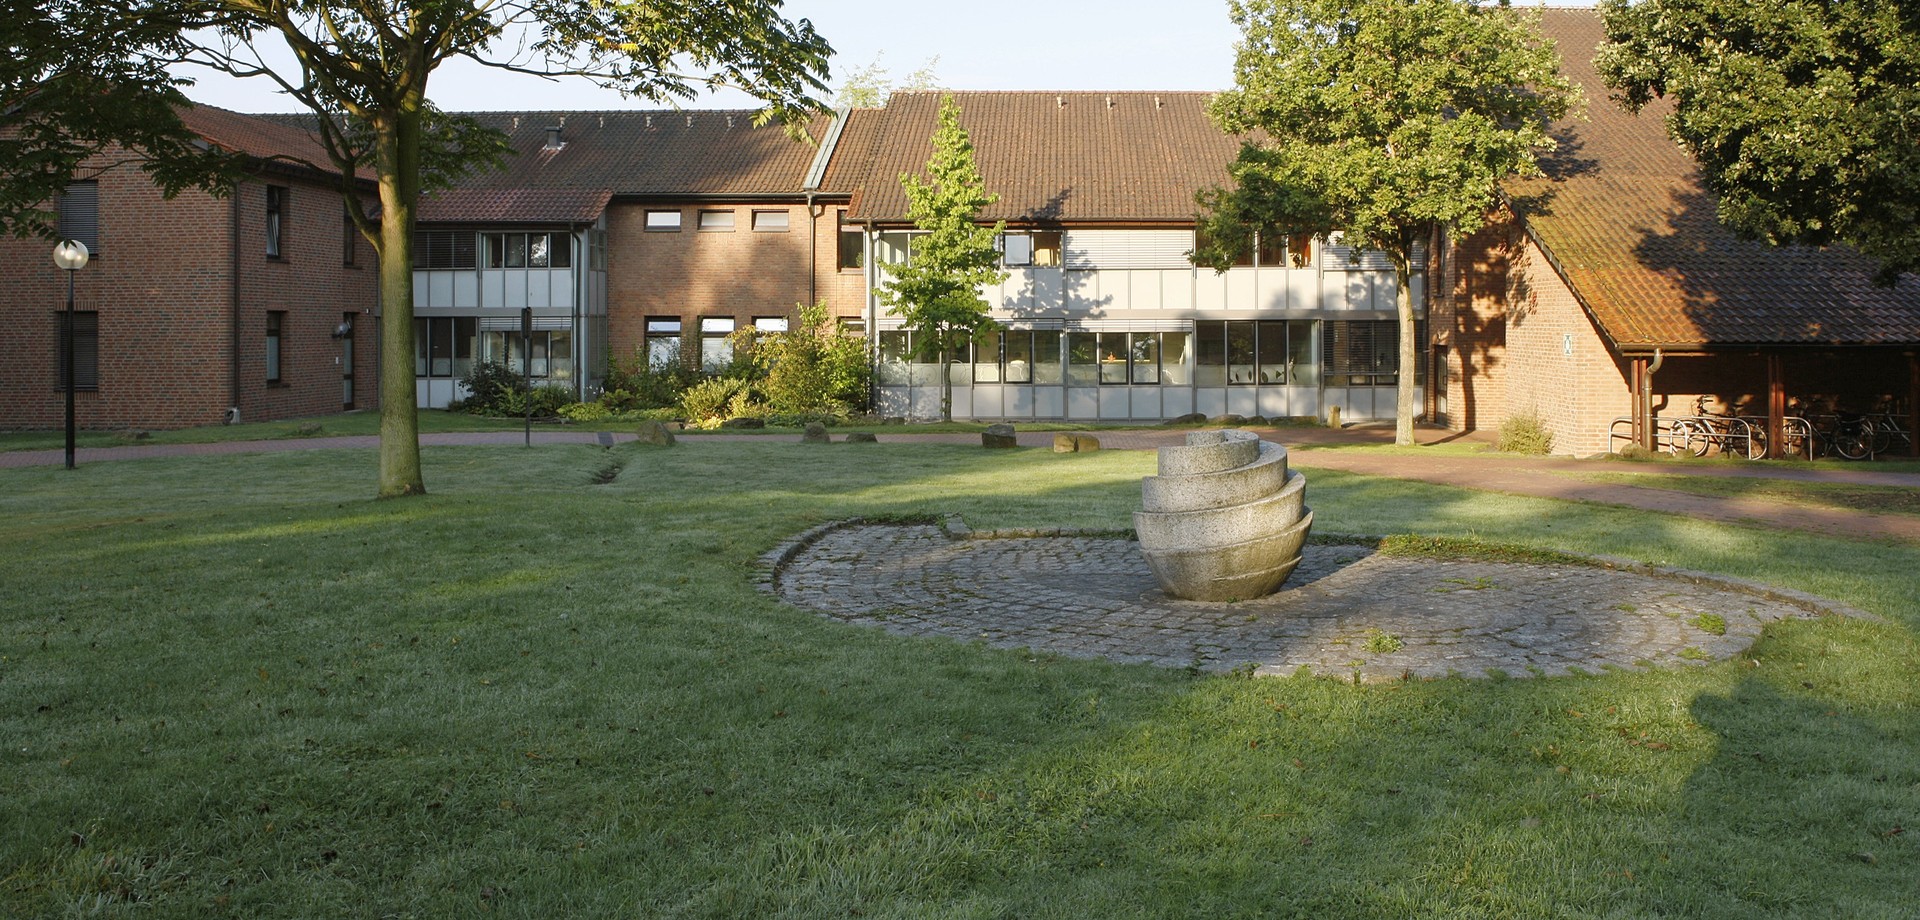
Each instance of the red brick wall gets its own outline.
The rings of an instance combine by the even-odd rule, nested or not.
[[[750,324],[754,316],[793,315],[796,304],[825,299],[834,316],[862,316],[864,281],[859,271],[840,272],[835,268],[838,220],[843,205],[815,205],[817,216],[810,219],[805,204],[740,203],[620,204],[608,208],[609,354],[617,361],[630,363],[643,347],[646,316],[675,316],[681,319],[685,343],[696,342],[701,317],[732,317],[739,328]],[[646,211],[678,209],[683,217],[678,232],[648,232],[645,228]],[[756,232],[751,228],[754,210],[783,210],[790,216],[786,232]],[[735,213],[734,229],[720,232],[698,230],[700,211],[725,209]]]
[[[1509,215],[1502,210],[1485,228],[1449,247],[1440,290],[1452,292],[1450,297],[1436,297],[1431,328],[1435,344],[1446,346],[1445,374],[1446,413],[1435,412],[1433,417],[1453,431],[1497,428],[1503,420],[1507,382],[1506,347],[1506,320],[1510,264],[1513,258],[1516,232]]]
[[[77,308],[99,313],[100,380],[98,390],[76,396],[77,424],[84,429],[173,428],[220,423],[232,402],[233,202],[189,190],[169,202],[136,168],[120,165],[99,175],[99,253],[73,277]],[[292,189],[280,263],[264,257],[264,182],[249,179],[236,190],[241,220],[240,402],[243,421],[339,412],[342,389],[331,332],[346,310],[370,310],[378,303],[370,248],[361,240],[357,270],[342,267],[342,209],[336,192],[321,184],[295,179],[271,179]],[[64,397],[56,372],[57,312],[65,306],[66,275],[52,264],[47,240],[0,240],[0,278],[8,292],[0,308],[18,346],[17,359],[0,365],[0,428],[49,428],[63,425]],[[264,384],[264,321],[267,309],[288,311],[283,357],[285,386],[268,391]],[[358,404],[372,406],[376,392],[371,360],[361,365]],[[367,322],[360,346],[370,356],[372,322]]]

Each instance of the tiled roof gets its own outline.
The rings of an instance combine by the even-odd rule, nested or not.
[[[483,188],[451,189],[420,198],[415,219],[421,223],[524,223],[581,224],[592,223],[604,212],[612,194],[609,189],[555,188]]]
[[[616,197],[701,197],[799,195],[817,145],[790,138],[778,124],[754,128],[751,110],[471,113],[482,123],[503,131],[516,153],[501,170],[469,177],[461,186],[467,189],[545,189],[564,188],[606,190]],[[830,119],[823,115],[809,124],[809,133],[816,141],[824,135]],[[546,150],[548,127],[559,127],[562,146],[557,150]]]
[[[1557,41],[1567,75],[1586,88],[1590,119],[1555,126],[1564,144],[1546,165],[1549,179],[1509,184],[1507,189],[1528,226],[1608,337],[1625,350],[1723,345],[1896,344],[1920,342],[1920,278],[1905,276],[1895,288],[1876,288],[1871,282],[1872,264],[1848,248],[1775,247],[1740,239],[1716,220],[1714,201],[1692,160],[1667,136],[1663,121],[1671,106],[1658,100],[1635,117],[1612,103],[1590,60],[1604,37],[1600,17],[1592,10],[1543,10],[1543,32]]]
[[[1238,141],[1221,133],[1205,115],[1209,93],[1191,92],[958,92],[952,93],[971,139],[984,185],[1001,199],[982,213],[983,219],[1028,222],[1190,223],[1198,210],[1193,197],[1201,189],[1227,181],[1226,165],[1238,154]],[[865,181],[850,218],[885,222],[906,220],[907,202],[898,179],[904,172],[920,173],[929,157],[943,92],[894,93],[884,109],[856,113],[856,122],[872,118],[874,133]]]
[[[262,159],[291,159],[331,173],[337,173],[323,145],[308,131],[283,120],[234,112],[209,105],[195,103],[180,109],[182,121],[188,129],[220,148]]]

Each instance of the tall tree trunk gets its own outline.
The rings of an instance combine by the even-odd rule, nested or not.
[[[1414,444],[1413,424],[1416,413],[1416,372],[1419,343],[1416,339],[1416,322],[1411,296],[1411,267],[1412,235],[1402,233],[1397,250],[1389,253],[1393,261],[1397,288],[1398,346],[1397,389],[1395,428],[1395,444],[1405,446]]]
[[[374,125],[379,195],[382,209],[378,258],[380,295],[382,308],[379,375],[380,393],[379,496],[389,498],[426,492],[421,469],[416,402],[412,236],[411,231],[418,194],[422,113],[415,107],[396,111]]]

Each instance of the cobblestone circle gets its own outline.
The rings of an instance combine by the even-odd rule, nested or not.
[[[1300,567],[1280,592],[1258,600],[1228,603],[1185,602],[1162,595],[1135,542],[1110,536],[952,536],[935,525],[851,525],[819,527],[769,556],[766,586],[784,600],[837,620],[915,636],[938,636],[1061,655],[1217,671],[1251,667],[1256,674],[1291,674],[1304,667],[1315,673],[1375,681],[1412,677],[1557,676],[1574,672],[1697,664],[1730,657],[1748,648],[1768,621],[1816,615],[1814,600],[1595,565],[1545,565],[1388,556],[1362,545],[1309,544]]]

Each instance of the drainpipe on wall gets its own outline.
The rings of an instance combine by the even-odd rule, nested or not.
[[[591,245],[587,236],[582,236],[580,225],[569,225],[570,246],[576,241],[581,245],[571,261],[576,280],[572,307],[570,312],[571,344],[570,348],[573,352],[575,401],[587,402],[586,387],[589,372],[585,358],[588,354],[586,333],[582,326],[583,309],[590,285],[588,281],[591,270]]]
[[[809,242],[809,294],[807,306],[811,306],[818,302],[817,289],[818,264],[817,249],[817,228],[816,224],[818,217],[823,216],[824,207],[818,215],[815,211],[815,193],[808,192],[806,198],[806,211],[808,216]]]
[[[237,424],[240,420],[241,305],[241,285],[240,281],[241,259],[241,190],[245,186],[237,183],[231,194],[231,251],[230,286],[230,397],[223,424]]]
[[[1646,367],[1641,377],[1641,392],[1638,396],[1644,442],[1642,448],[1649,451],[1653,451],[1657,440],[1652,405],[1652,383],[1654,375],[1660,370],[1664,360],[1662,349],[1656,348],[1653,359]]]
[[[874,222],[869,218],[862,235],[862,258],[865,287],[864,308],[864,334],[869,362],[869,410],[877,409],[878,384],[877,379],[877,295],[875,290],[877,274],[874,240]]]

